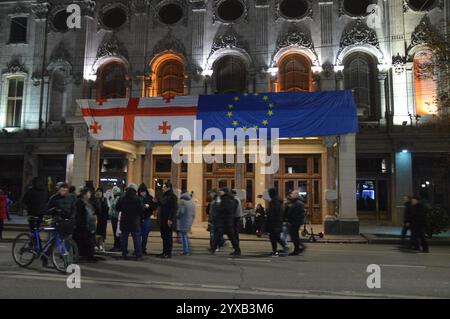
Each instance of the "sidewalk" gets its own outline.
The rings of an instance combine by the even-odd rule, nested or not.
[[[381,226],[364,224],[360,226],[360,235],[326,235],[322,238],[315,236],[317,243],[336,243],[381,244],[400,244],[401,227],[391,226]],[[4,240],[8,241],[14,239],[17,234],[24,231],[27,231],[28,227],[27,217],[15,215],[11,215],[11,221],[5,221],[4,234],[3,233]],[[206,230],[207,225],[204,223],[200,226],[193,226],[191,234],[191,239],[209,240],[209,234]],[[450,245],[450,230],[435,236],[429,241],[431,245]],[[269,241],[268,236],[257,237],[256,235],[244,234],[240,234],[240,240],[245,241]],[[315,235],[323,231],[323,227],[320,223],[312,226]],[[149,237],[160,237],[159,233],[154,227]],[[108,224],[108,234],[112,234],[112,230],[110,224]],[[307,224],[307,230],[310,231],[310,226]],[[309,237],[301,237],[306,241]]]

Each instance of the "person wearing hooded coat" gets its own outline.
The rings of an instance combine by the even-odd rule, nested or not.
[[[121,241],[122,257],[127,258],[128,254],[128,239],[131,232],[134,246],[134,252],[137,259],[142,258],[142,248],[141,225],[144,213],[144,205],[141,200],[137,195],[138,186],[132,183],[128,185],[128,186],[123,197],[122,196],[116,206],[121,215],[120,219]]]
[[[183,250],[183,255],[190,255],[191,249],[188,236],[188,232],[190,232],[195,216],[195,205],[192,200],[191,195],[187,192],[183,192],[180,197],[179,205],[177,215],[177,229],[180,233],[182,242]]]
[[[222,188],[220,192],[220,203],[218,208],[217,225],[216,231],[214,235],[213,246],[211,252],[213,254],[215,253],[221,238],[225,234],[227,235],[232,244],[234,251],[229,255],[237,256],[241,255],[241,250],[236,236],[234,232],[234,215],[236,211],[237,207],[237,203],[234,197],[230,192],[228,188]]]
[[[282,206],[283,202],[282,200],[273,187],[268,190],[270,201],[268,206],[267,217],[267,229],[271,243],[272,247],[272,251],[271,256],[278,257],[277,246],[277,242],[283,247],[283,251],[286,251],[286,244],[281,240],[280,236],[282,229],[283,215]]]
[[[173,236],[173,226],[176,216],[178,209],[178,202],[177,197],[174,193],[171,183],[167,182],[163,184],[163,193],[161,197],[157,202],[158,207],[159,205],[160,219],[160,227],[161,237],[163,241],[163,252],[157,256],[163,258],[172,258]]]
[[[143,203],[144,207],[144,211],[143,218],[141,225],[142,245],[142,251],[143,255],[147,255],[147,247],[148,239],[151,228],[151,217],[153,212],[156,208],[156,204],[153,199],[153,196],[151,196],[146,185],[143,182],[138,189],[138,194]]]
[[[300,239],[299,234],[300,227],[304,224],[305,216],[305,211],[303,202],[300,200],[298,191],[294,191],[290,194],[289,199],[290,205],[288,205],[287,214],[287,218],[289,225],[289,233],[292,241],[294,245],[294,251],[289,254],[291,256],[297,255],[302,252],[305,248],[303,244]]]
[[[42,216],[45,214],[47,203],[48,196],[46,191],[44,187],[38,177],[33,178],[31,188],[28,189],[24,196],[22,200],[23,204],[25,205],[27,210],[28,216],[39,217],[38,226],[42,220]],[[30,224],[30,228],[32,229],[34,225]]]

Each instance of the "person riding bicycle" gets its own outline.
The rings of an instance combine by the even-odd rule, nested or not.
[[[69,185],[64,182],[58,182],[57,185],[57,192],[51,196],[47,204],[47,208],[45,214],[48,215],[67,219],[74,220],[76,211],[75,208],[75,201],[74,197],[69,194]],[[48,257],[43,259],[43,266],[46,266],[48,262]],[[66,235],[72,235],[71,233]]]
[[[56,193],[51,196],[47,204],[47,213],[45,213],[52,215],[70,219],[74,219],[75,215],[75,201],[74,197],[69,195],[69,184],[62,182],[57,184],[58,189]]]

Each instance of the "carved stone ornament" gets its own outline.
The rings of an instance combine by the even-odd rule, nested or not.
[[[13,9],[10,15],[25,15],[29,13],[29,9],[22,3],[19,2]]]
[[[397,55],[392,57],[392,66],[395,72],[395,73],[399,75],[405,71],[406,58],[404,56],[400,56],[400,55],[398,52]]]
[[[354,22],[349,24],[344,31],[343,35],[341,39],[340,44],[341,49],[348,46],[353,45],[362,45],[366,44],[371,45],[379,49],[379,43],[376,32],[372,29],[367,26],[365,22],[364,23],[362,19],[358,19]]]
[[[239,36],[234,29],[231,26],[227,28],[227,30],[221,35],[216,37],[213,42],[210,56],[211,55],[215,52],[221,49],[230,48],[237,48],[244,49],[245,51],[246,44],[242,41],[241,41]]]
[[[416,27],[411,36],[411,42],[407,50],[408,52],[414,47],[421,44],[426,44],[427,42],[427,38],[429,33],[434,33],[438,34],[439,33],[433,25],[432,25],[428,16],[424,16],[421,20],[421,22]]]
[[[24,63],[20,62],[20,57],[16,56],[13,56],[13,57],[9,63],[7,65],[6,73],[10,73],[14,74],[19,72],[22,73],[27,73]]]
[[[314,46],[312,41],[310,35],[305,32],[300,31],[291,29],[280,37],[278,38],[276,48],[276,52],[285,47],[293,46],[297,46],[304,47],[310,49],[314,52]]]
[[[77,0],[79,1],[74,1],[74,3],[80,6],[82,16],[94,17],[95,16],[96,2],[92,0]]]
[[[123,43],[119,41],[114,33],[113,33],[108,39],[106,35],[102,42],[97,51],[97,57],[96,55],[97,60],[103,57],[114,56],[121,56],[127,59],[128,59],[128,53]]]
[[[40,2],[42,3],[38,3],[32,4],[31,8],[32,12],[33,13],[36,20],[44,20],[47,18],[47,14],[50,8],[50,4],[47,2]]]
[[[248,22],[248,9],[249,7],[248,0],[238,0],[242,3],[244,12],[243,12],[242,16],[237,19],[233,21],[226,21],[222,19],[218,16],[218,9],[221,3],[222,3],[228,0],[212,0],[213,2],[213,11],[212,9],[213,17],[212,21],[213,25],[216,21],[218,21],[224,24],[228,24],[230,25],[234,23],[243,19],[246,22]]]
[[[138,15],[146,14],[147,13],[147,9],[149,5],[149,1],[147,0],[133,0],[132,3],[132,10],[133,14]]]
[[[414,60],[414,75],[416,79],[420,79],[421,80],[434,78],[436,75],[435,65],[432,52],[427,51],[421,51],[417,53],[416,52],[416,56],[419,58]]]
[[[434,0],[435,3],[427,9],[421,10],[420,11],[416,10],[410,6],[409,1],[410,0],[403,0],[403,12],[405,13],[409,11],[420,13],[422,13],[425,11],[429,12],[430,11],[437,7],[441,10],[443,10],[444,6],[444,0]]]
[[[275,20],[279,20],[277,19],[282,18],[285,20],[294,22],[297,21],[304,20],[302,19],[308,18],[312,19],[313,17],[313,4],[311,0],[305,0],[308,6],[308,8],[305,14],[299,17],[292,18],[284,15],[283,14],[280,10],[280,4],[282,0],[275,0],[275,7],[274,14]]]
[[[50,62],[56,62],[65,61],[70,63],[71,59],[71,56],[65,45],[63,41],[60,41],[59,43],[54,49],[51,54],[50,58]]]
[[[201,11],[206,10],[206,1],[204,0],[190,0],[190,5],[192,10],[195,11]]]
[[[180,54],[185,57],[186,55],[186,50],[184,44],[178,39],[173,36],[171,29],[169,29],[168,33],[160,40],[157,43],[154,48],[153,52],[153,56],[154,56],[159,53],[166,51],[172,51]]]
[[[329,79],[331,76],[334,70],[334,65],[331,63],[327,61],[322,66],[322,71],[325,78]]]

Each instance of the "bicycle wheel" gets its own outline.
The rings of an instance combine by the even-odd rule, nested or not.
[[[67,267],[72,264],[76,263],[78,256],[78,248],[75,242],[71,239],[62,240],[59,246],[55,243],[52,248],[52,261],[54,266],[59,272],[66,273],[67,271]]]
[[[21,267],[26,267],[30,265],[34,260],[36,258],[37,254],[35,250],[32,238],[29,233],[22,233],[17,236],[14,241],[12,247],[12,253],[13,259],[16,264]]]

